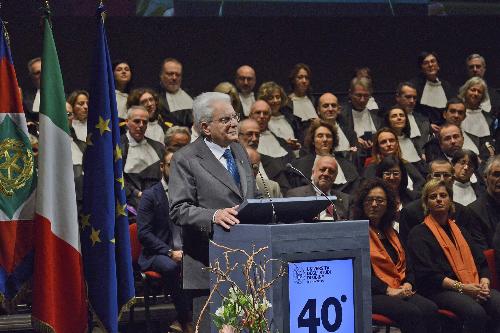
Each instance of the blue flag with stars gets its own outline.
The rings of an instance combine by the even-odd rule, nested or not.
[[[81,223],[81,242],[85,276],[88,288],[88,295],[90,306],[101,328],[110,333],[118,332],[118,323],[120,315],[134,302],[134,282],[131,257],[129,229],[124,188],[122,154],[120,146],[120,138],[113,72],[109,54],[104,24],[104,9],[101,4],[98,11],[98,30],[91,76],[88,122],[87,147],[84,158],[84,181],[83,204]]]

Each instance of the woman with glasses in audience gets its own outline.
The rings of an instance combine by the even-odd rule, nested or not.
[[[115,89],[118,114],[119,118],[123,119],[123,120],[127,119],[127,100],[130,89],[132,77],[131,67],[128,61],[122,60],[116,60],[112,65],[114,76]]]
[[[373,137],[372,157],[369,165],[364,170],[364,177],[369,178],[375,177],[377,166],[384,157],[389,156],[394,156],[403,161],[404,168],[405,168],[408,175],[408,189],[412,190],[419,191],[425,182],[424,178],[415,166],[402,159],[401,152],[396,132],[390,128],[384,127],[377,131]]]
[[[500,332],[500,293],[496,290],[490,288],[490,274],[487,263],[482,252],[476,245],[467,231],[457,224],[450,217],[450,213],[454,212],[453,191],[443,180],[432,179],[424,187],[422,194],[422,203],[426,216],[423,222],[412,229],[408,239],[408,247],[414,266],[418,290],[424,295],[435,302],[439,307],[456,313],[463,323],[463,333],[478,332]]]
[[[408,180],[408,175],[403,161],[394,155],[389,155],[391,156],[384,157],[376,167],[375,176],[382,179],[391,189],[395,193],[397,205],[397,210],[400,211],[402,207],[412,201],[417,199],[420,194],[416,191],[412,191],[407,188]]]
[[[266,101],[269,105],[271,109],[271,118],[268,124],[268,128],[272,133],[286,141],[292,151],[298,151],[301,147],[303,131],[302,126],[301,119],[293,114],[291,110],[287,106],[287,97],[282,87],[273,81],[263,83],[259,88],[257,99]]]
[[[403,333],[411,333],[440,332],[437,306],[432,302],[416,293],[412,266],[404,247],[393,225],[396,215],[397,203],[393,192],[385,182],[377,178],[365,180],[358,190],[353,206],[353,218],[368,220],[369,225],[370,256],[372,272],[372,312],[387,316],[396,321]]]
[[[131,91],[130,95],[128,96],[126,105],[127,109],[135,105],[141,105],[145,107],[149,115],[149,121],[146,129],[145,136],[150,139],[157,141],[164,144],[166,131],[172,124],[171,122],[167,122],[163,120],[158,111],[159,99],[157,93],[151,89],[147,88],[139,88]]]
[[[299,170],[309,179],[311,179],[313,165],[318,157],[327,155],[334,156],[337,161],[338,171],[334,184],[334,188],[342,192],[349,193],[353,192],[356,188],[359,180],[359,175],[354,165],[347,159],[341,156],[341,154],[335,155],[334,150],[338,143],[338,139],[337,128],[330,123],[319,119],[314,119],[311,123],[306,135],[303,154],[299,159],[292,161],[292,165]],[[291,184],[296,187],[309,184],[304,178],[294,174],[289,175]]]
[[[421,174],[426,172],[426,165],[422,158],[423,152],[418,146],[417,142],[410,139],[410,134],[411,130],[409,120],[405,111],[400,106],[395,106],[388,110],[384,115],[384,119],[385,125],[393,130],[397,134],[398,142],[401,152],[401,158],[407,162],[411,163],[418,169]]]
[[[470,150],[462,149],[455,152],[451,161],[454,169],[454,181],[453,186],[454,198],[454,202],[459,203],[466,206],[476,200],[482,190],[484,190],[477,181],[472,184],[471,180],[472,175],[477,179],[482,177],[475,176],[475,172],[478,170],[479,164],[479,160],[477,155]]]

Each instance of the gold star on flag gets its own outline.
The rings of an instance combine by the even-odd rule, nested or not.
[[[123,191],[124,187],[124,179],[122,174],[122,177],[118,178],[116,178],[116,181],[121,184],[121,188]]]
[[[99,117],[99,121],[97,125],[95,127],[100,130],[99,131],[102,137],[105,131],[107,131],[111,132],[109,125],[110,119],[106,120],[104,120],[100,115]]]
[[[121,204],[117,199],[116,206],[116,213],[117,217],[120,216],[127,216],[125,210],[127,205],[125,204],[121,205]]]
[[[116,143],[116,147],[114,151],[114,158],[115,156],[114,160],[115,162],[119,160],[120,159],[122,159],[122,151],[119,145],[117,144]]]
[[[87,215],[83,215],[82,217],[81,226],[81,230],[84,231],[86,227],[90,227],[91,225],[89,221],[91,215],[89,214]]]
[[[115,244],[115,238],[114,238],[109,241],[114,244]]]
[[[96,242],[101,242],[99,235],[101,231],[99,230],[95,230],[92,226],[92,230],[91,233],[90,238],[92,242],[92,246],[94,246]]]
[[[92,134],[94,133],[88,133],[86,140],[86,144],[89,146],[92,146],[93,145],[92,138]]]

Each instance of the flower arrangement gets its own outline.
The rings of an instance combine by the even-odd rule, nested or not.
[[[223,255],[226,261],[223,268],[218,259],[208,267],[208,270],[215,275],[216,279],[207,301],[202,310],[201,317],[208,306],[212,298],[216,293],[220,295],[222,299],[222,304],[212,316],[212,320],[221,333],[238,333],[242,332],[259,333],[270,333],[271,331],[269,323],[266,317],[267,312],[272,306],[267,298],[266,293],[276,281],[286,274],[285,268],[281,264],[278,274],[270,280],[266,280],[266,267],[273,259],[262,260],[264,262],[256,262],[256,258],[269,248],[267,247],[258,248],[258,250],[252,249],[251,253],[241,249],[234,249],[223,246],[211,241],[212,244],[224,250]],[[244,286],[238,285],[232,278],[231,273],[236,271],[239,267],[244,278]],[[244,260],[240,263],[231,264],[231,255],[236,253],[243,254]],[[223,295],[220,288],[223,284],[230,285],[226,295]],[[198,332],[200,318],[196,326],[196,332]]]

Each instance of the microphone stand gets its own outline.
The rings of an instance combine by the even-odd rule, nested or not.
[[[301,176],[319,193],[329,201],[332,206],[332,214],[334,222],[340,220],[336,211],[335,205],[331,199],[320,189],[314,184],[314,182],[309,179],[298,169],[294,167],[289,163],[287,163],[285,167],[291,170],[295,173],[300,175]]]
[[[270,202],[272,209],[272,217],[271,224],[277,224],[277,215],[276,213],[274,204],[270,195],[270,193],[267,186],[263,176],[262,175],[260,171],[258,173],[262,181],[264,188],[266,194]]]

